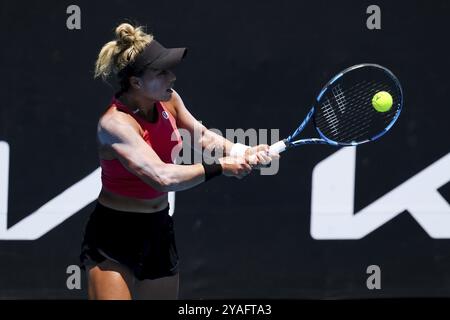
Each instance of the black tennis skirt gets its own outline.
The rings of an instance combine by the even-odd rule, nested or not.
[[[95,208],[91,214],[85,229],[80,258],[81,267],[85,270],[87,266],[93,266],[107,259],[120,263],[130,268],[138,280],[162,278],[178,273],[178,263],[179,259],[175,242],[173,219],[168,213],[169,207],[161,211],[150,213],[128,212],[115,210],[102,205],[97,201]]]

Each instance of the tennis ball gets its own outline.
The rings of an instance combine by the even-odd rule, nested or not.
[[[386,112],[390,110],[393,104],[393,100],[391,95],[388,92],[384,91],[380,91],[373,96],[372,101],[372,106],[379,112]]]

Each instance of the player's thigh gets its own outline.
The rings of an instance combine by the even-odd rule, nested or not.
[[[107,259],[101,263],[89,268],[87,273],[88,279],[88,291],[89,299],[102,300],[128,300],[132,298],[131,294],[134,281],[134,277],[130,269],[116,262]]]
[[[133,295],[135,299],[142,300],[174,300],[178,299],[179,283],[179,275],[178,273],[175,275],[152,280],[135,280],[134,289]]]

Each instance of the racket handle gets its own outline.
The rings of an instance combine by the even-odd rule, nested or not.
[[[278,154],[286,150],[287,147],[284,141],[285,140],[281,140],[273,144],[269,147],[269,153],[273,154],[274,153]],[[252,155],[249,157],[249,161],[252,163],[253,163],[257,161],[257,159],[256,155]]]
[[[280,153],[286,150],[286,146],[287,147],[284,141],[285,140],[281,140],[277,142],[276,143],[271,145],[269,149],[270,152],[273,153]]]

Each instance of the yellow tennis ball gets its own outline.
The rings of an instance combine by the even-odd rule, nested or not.
[[[386,112],[390,110],[393,104],[393,99],[391,95],[388,92],[384,91],[380,91],[373,96],[372,100],[372,104],[375,109],[379,112]]]

